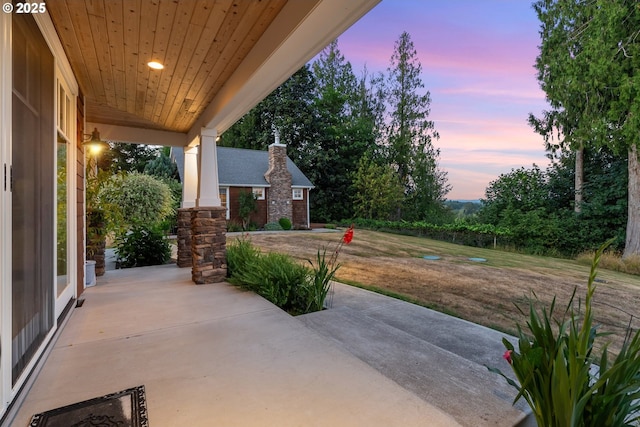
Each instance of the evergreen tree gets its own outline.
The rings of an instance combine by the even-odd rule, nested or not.
[[[638,157],[640,118],[640,47],[637,37],[640,26],[640,10],[635,0],[600,1],[564,0],[540,0],[533,5],[541,22],[541,53],[538,59],[539,78],[550,102],[555,109],[558,105],[563,111],[571,127],[571,134],[579,137],[579,142],[594,148],[605,147],[620,156],[628,155],[628,209],[624,257],[640,253],[640,162]],[[566,134],[568,129],[560,129]]]
[[[370,219],[375,219],[388,220],[396,212],[398,207],[402,202],[404,189],[392,167],[385,163],[378,163],[371,159],[369,155],[364,155],[358,163],[358,167],[353,180],[353,184],[355,192],[354,203],[355,214],[359,217]]]
[[[170,179],[179,180],[179,175],[177,167],[170,157],[170,147],[162,147],[159,151],[159,155],[156,157],[148,161],[144,168],[144,173],[150,175],[165,179]]]
[[[389,162],[393,165],[405,189],[406,198],[402,209],[398,209],[397,219],[426,219],[435,213],[444,211],[444,198],[450,189],[446,177],[446,173],[438,168],[439,149],[433,147],[433,140],[438,139],[439,135],[435,130],[433,121],[429,120],[431,98],[429,92],[420,93],[424,86],[420,76],[422,67],[418,59],[416,51],[408,33],[403,32],[396,43],[387,76],[388,100],[390,107],[390,121],[386,130],[386,147]]]
[[[359,160],[373,142],[371,135],[371,124],[364,108],[362,98],[358,104],[359,86],[351,66],[339,50],[337,40],[324,49],[312,66],[316,85],[315,108],[317,112],[319,129],[317,140],[318,145],[315,160],[316,174],[314,183],[316,187],[312,196],[312,215],[321,221],[338,220],[354,217],[353,200],[352,176],[356,172]]]
[[[156,158],[159,154],[159,147],[150,145],[126,143],[109,142],[110,149],[105,151],[98,159],[98,168],[101,170],[110,171],[114,173],[123,172],[136,172],[143,173],[148,162]]]

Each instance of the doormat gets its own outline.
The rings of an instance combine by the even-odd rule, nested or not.
[[[144,385],[136,387],[51,410],[34,415],[28,427],[87,427],[94,426],[109,427],[113,426],[124,427],[149,427]]]

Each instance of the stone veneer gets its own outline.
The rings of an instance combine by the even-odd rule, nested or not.
[[[286,144],[274,143],[269,146],[269,169],[265,174],[265,178],[270,185],[268,190],[267,205],[267,222],[278,222],[280,218],[284,218],[293,219],[292,200],[292,177],[287,167]]]
[[[191,242],[191,208],[178,208],[177,225],[177,245],[178,249],[177,260],[177,266],[181,268],[188,267],[192,267]]]
[[[191,246],[192,268],[192,280],[197,284],[217,283],[225,281],[227,273],[226,254],[226,209],[222,207],[198,207],[190,209],[191,215]]]

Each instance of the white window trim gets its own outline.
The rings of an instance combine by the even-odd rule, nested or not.
[[[293,188],[292,191],[292,200],[304,200],[304,189],[302,188]],[[297,192],[299,191],[300,196],[298,197],[296,197],[296,192]]]
[[[230,207],[229,192],[229,188],[227,187],[219,187],[219,192],[225,192],[226,218],[228,220],[230,220]]]
[[[67,245],[68,262],[67,271],[67,286],[62,294],[58,295],[57,280],[54,281],[55,301],[55,314],[57,319],[71,299],[77,296],[77,278],[74,273],[77,269],[77,255],[75,249],[78,242],[78,237],[75,231],[77,227],[77,221],[74,209],[77,203],[75,187],[76,182],[77,170],[74,166],[77,162],[76,140],[77,94],[72,91],[74,87],[67,82],[60,68],[56,68],[55,103],[54,113],[56,117],[57,128],[56,139],[56,154],[58,133],[65,139],[67,146],[67,187],[68,191],[67,202],[67,234],[68,238]],[[60,123],[60,87],[65,93],[64,108],[68,108],[64,115],[65,123]],[[57,227],[54,239],[57,243]],[[57,208],[54,212],[54,217],[57,216]],[[54,273],[57,279],[57,269]],[[57,171],[57,158],[55,171]],[[56,186],[56,198],[58,190]],[[56,263],[53,268],[56,269]]]
[[[255,195],[257,200],[265,200],[265,188],[263,187],[252,187],[252,193]],[[258,193],[258,194],[256,193],[257,191]]]

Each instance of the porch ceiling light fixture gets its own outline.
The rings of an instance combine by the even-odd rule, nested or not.
[[[109,145],[105,142],[100,139],[100,135],[96,127],[91,134],[84,135],[88,138],[83,142],[83,146],[87,148],[91,154],[96,155],[100,153],[103,150],[109,149]]]
[[[164,67],[164,65],[156,61],[152,61],[147,63],[147,65],[151,68],[157,70],[162,70]]]

